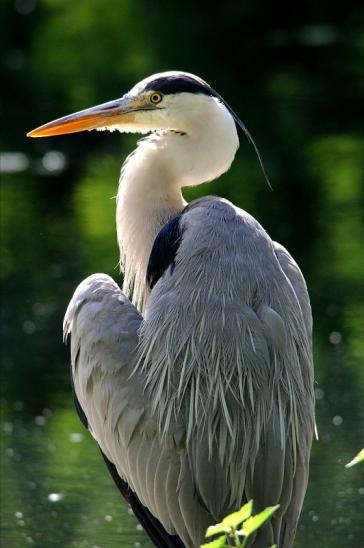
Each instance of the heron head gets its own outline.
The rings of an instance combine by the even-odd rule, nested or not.
[[[236,125],[240,127],[254,148],[266,181],[270,185],[257,147],[247,128],[221,96],[202,79],[192,74],[178,71],[169,71],[150,76],[137,84],[127,93],[119,99],[107,102],[55,120],[30,131],[26,136],[33,137],[44,137],[78,132],[88,130],[105,130],[144,134],[155,131],[168,130],[200,137],[204,133],[216,136],[219,143],[223,141],[224,147],[232,149],[232,159],[239,144]]]
[[[143,80],[132,88],[128,93],[118,99],[104,103],[58,119],[37,128],[27,134],[31,137],[44,137],[96,129],[101,130],[118,130],[122,132],[145,133],[161,130],[172,130],[187,133],[195,128],[203,125],[208,126],[208,121],[215,115],[224,115],[235,130],[235,125],[232,119],[235,115],[222,99],[208,84],[198,77],[184,72],[171,71],[153,75]]]

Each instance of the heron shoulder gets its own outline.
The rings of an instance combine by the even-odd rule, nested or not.
[[[172,274],[173,272],[177,253],[184,233],[188,228],[191,219],[197,215],[197,217],[203,225],[206,221],[206,216],[212,215],[208,210],[220,209],[223,217],[231,216],[231,210],[234,206],[224,199],[212,196],[208,196],[194,201],[190,203],[183,209],[181,213],[173,217],[161,228],[154,241],[150,255],[147,268],[146,281],[151,290],[169,267]],[[199,239],[203,240],[203,235],[201,231]]]
[[[217,260],[222,259],[231,252],[230,258],[232,262],[237,261],[239,256],[247,256],[250,249],[257,263],[259,259],[266,263],[270,259],[275,258],[271,240],[266,232],[256,219],[247,212],[238,208],[226,199],[213,196],[207,196],[191,202],[177,215],[164,225],[155,238],[149,258],[146,280],[151,290],[167,270],[172,274],[174,270],[177,255],[181,259],[203,254],[212,254]],[[181,244],[183,249],[180,253]]]

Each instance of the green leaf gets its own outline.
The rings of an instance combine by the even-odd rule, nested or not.
[[[349,468],[359,463],[360,462],[364,461],[364,447],[349,463],[344,466],[347,468]]]
[[[242,528],[238,533],[246,537],[250,535],[255,531],[270,518],[275,511],[279,508],[279,504],[275,506],[267,507],[266,509],[256,515],[251,517],[245,521]]]
[[[211,542],[201,545],[201,548],[225,548],[227,547],[225,535],[224,535],[215,540],[214,540]]]
[[[252,510],[253,501],[251,500],[243,506],[240,510],[229,515],[225,518],[224,518],[222,523],[223,523],[231,527],[235,528],[246,520],[251,516]]]
[[[238,511],[231,514],[224,518],[222,522],[219,523],[208,528],[205,536],[208,538],[216,534],[223,533],[227,534],[230,533],[232,528],[235,528],[242,523],[251,516],[252,508],[252,501],[249,501]]]
[[[231,531],[231,527],[226,526],[222,521],[221,523],[211,526],[209,526],[206,532],[205,537],[208,538],[216,534],[222,533],[227,534]]]

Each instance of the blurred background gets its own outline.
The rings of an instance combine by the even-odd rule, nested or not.
[[[94,443],[80,424],[74,410],[70,391],[68,350],[61,342],[63,312],[76,285],[90,273],[103,271],[120,280],[114,221],[115,197],[121,164],[134,146],[136,137],[98,132],[29,141],[25,132],[54,118],[118,97],[147,75],[168,69],[188,70],[204,78],[231,104],[257,141],[275,192],[266,185],[251,145],[243,137],[233,168],[217,182],[184,192],[188,200],[207,193],[226,197],[253,214],[275,239],[287,247],[301,266],[311,294],[315,327],[314,338],[318,430],[321,438],[313,444],[310,482],[295,546],[358,548],[364,545],[364,467],[343,468],[363,445],[364,357],[364,3],[321,0],[313,2],[225,1],[214,6],[209,1],[121,0],[1,0],[2,83],[1,172],[2,381],[1,386],[1,545],[7,547],[28,546],[92,547],[151,546],[117,493]]]

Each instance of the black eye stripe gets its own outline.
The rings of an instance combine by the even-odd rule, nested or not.
[[[144,91],[151,91],[160,92],[164,95],[186,92],[193,93],[198,93],[215,96],[215,94],[208,84],[188,76],[179,76],[165,76],[157,78],[147,84]]]

